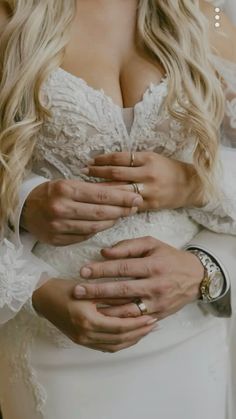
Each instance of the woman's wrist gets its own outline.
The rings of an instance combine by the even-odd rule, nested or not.
[[[34,292],[32,296],[32,305],[34,309],[39,315],[44,317],[48,317],[49,312],[52,310],[51,303],[53,301],[58,297],[61,296],[61,292],[63,289],[65,297],[71,297],[74,286],[78,283],[74,280],[67,280],[59,278],[50,278],[47,282],[37,289]]]

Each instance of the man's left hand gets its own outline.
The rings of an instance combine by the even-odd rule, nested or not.
[[[120,242],[111,248],[103,249],[101,253],[106,260],[101,262],[90,263],[83,267],[79,273],[83,279],[112,278],[118,281],[95,284],[88,283],[76,286],[74,290],[74,297],[78,299],[91,299],[109,306],[100,309],[105,315],[120,317],[137,317],[141,314],[135,300],[140,299],[144,302],[148,313],[158,319],[162,319],[176,312],[189,303],[199,299],[199,286],[204,276],[204,269],[198,258],[190,252],[179,250],[151,237],[144,237]]]

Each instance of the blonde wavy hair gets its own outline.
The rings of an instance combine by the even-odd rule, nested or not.
[[[61,65],[65,48],[69,39],[70,27],[76,12],[76,0],[0,0],[0,5],[5,5],[9,12],[9,20],[1,32],[0,53],[0,147],[1,225],[12,219],[18,200],[18,189],[30,166],[38,132],[49,110],[43,105],[40,94],[41,86],[52,71]],[[139,0],[137,20],[138,42],[165,69],[169,82],[169,89],[165,104],[172,117],[183,125],[187,137],[193,133],[197,139],[197,145],[194,154],[194,164],[207,191],[212,190],[214,167],[217,153],[219,129],[224,114],[224,99],[221,81],[210,63],[209,56],[211,52],[208,37],[208,27],[206,19],[199,10],[197,0]],[[183,98],[182,87],[187,97]]]

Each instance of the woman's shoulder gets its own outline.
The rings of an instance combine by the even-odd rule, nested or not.
[[[224,12],[221,9],[219,13],[220,18],[219,21],[215,19],[216,14],[215,7],[211,4],[204,0],[199,1],[200,8],[203,13],[209,21],[209,36],[212,48],[213,48],[213,53],[215,53],[222,58],[229,61],[236,63],[236,50],[235,46],[236,40],[236,28],[235,26]],[[218,27],[215,26],[216,22],[218,22],[220,26]]]

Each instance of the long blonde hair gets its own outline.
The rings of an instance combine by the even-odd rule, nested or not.
[[[76,0],[0,0],[0,5],[4,4],[9,10],[9,19],[1,34],[0,53],[0,145],[1,225],[12,219],[18,200],[18,189],[29,168],[38,132],[48,111],[43,104],[40,95],[41,86],[51,72],[62,63],[64,50],[69,38],[69,31],[76,9]],[[185,127],[186,135],[195,134],[197,141],[194,157],[194,164],[207,190],[212,186],[213,170],[218,147],[218,131],[223,118],[224,108],[224,98],[221,83],[209,60],[210,48],[206,20],[199,10],[197,0],[140,0],[137,19],[138,41],[165,69],[169,82],[168,95],[166,99],[166,105],[171,115]],[[182,88],[188,100],[183,97]],[[181,106],[176,108],[176,103]]]

